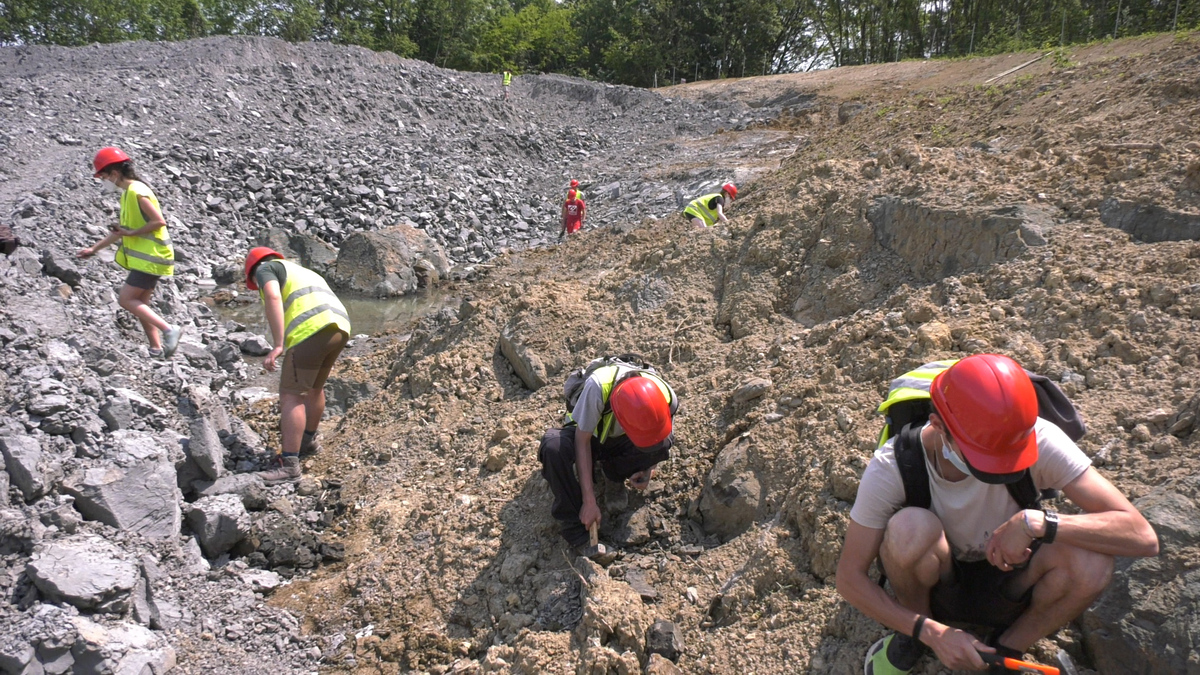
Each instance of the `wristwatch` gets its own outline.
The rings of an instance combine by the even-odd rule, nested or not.
[[[1044,514],[1045,531],[1040,540],[1042,544],[1051,544],[1055,539],[1057,533],[1058,525],[1060,521],[1058,513],[1052,509],[1045,509]]]

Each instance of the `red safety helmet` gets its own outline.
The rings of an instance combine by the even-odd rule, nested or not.
[[[632,443],[639,448],[650,448],[663,441],[672,432],[672,422],[669,402],[657,384],[647,377],[639,376],[632,376],[618,383],[611,393],[610,402],[614,415]]]
[[[97,152],[93,160],[94,171],[95,171],[94,177],[99,178],[102,171],[110,165],[130,160],[128,155],[118,148],[114,147],[104,147]]]
[[[575,200],[577,195],[577,191],[574,189],[572,189],[568,191],[567,198],[568,201]]]
[[[570,186],[571,188],[575,188],[579,186],[579,181],[574,179],[573,178],[570,182]]]
[[[253,280],[252,274],[255,267],[261,262],[269,258],[275,258],[284,259],[284,257],[276,251],[267,247],[254,247],[248,253],[245,262],[245,281],[246,285],[249,290],[259,290],[257,283]]]
[[[737,196],[737,190],[736,186],[731,183],[728,183],[722,186],[722,190],[730,196],[731,200],[735,200]]]
[[[1038,402],[1034,386],[1026,372],[1012,359],[1002,355],[982,354],[963,359],[935,377],[930,390],[932,402],[976,477],[988,483],[1013,483],[1038,459],[1038,446],[1034,425],[1038,415]]]

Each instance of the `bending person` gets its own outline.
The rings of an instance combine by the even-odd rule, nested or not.
[[[698,227],[709,227],[719,222],[729,222],[723,210],[732,204],[737,195],[737,187],[730,183],[722,186],[721,192],[704,195],[690,202],[683,212],[684,216]]]
[[[336,360],[350,338],[351,325],[345,308],[321,276],[299,265],[285,260],[278,252],[266,247],[255,247],[248,254],[244,265],[247,289],[259,291],[272,336],[274,347],[265,358],[263,366],[269,372],[276,371],[276,359],[283,354],[279,394],[281,421],[281,450],[276,456],[277,468],[257,474],[269,485],[295,481],[300,477],[300,454],[315,454],[319,449],[316,434],[325,409],[324,384]]]

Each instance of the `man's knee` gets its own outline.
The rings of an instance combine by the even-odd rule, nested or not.
[[[539,444],[538,457],[539,461],[545,466],[559,465],[563,463],[573,463],[575,454],[573,430],[555,428],[547,430],[544,434]]]
[[[886,527],[880,550],[880,555],[886,569],[896,570],[909,568],[933,551],[943,536],[943,527],[941,522],[933,512],[927,509],[915,507],[909,507],[900,510],[890,518]]]
[[[1115,561],[1113,556],[1063,544],[1053,544],[1060,547],[1056,552],[1055,568],[1064,573],[1057,578],[1062,580],[1063,585],[1062,592],[1079,597],[1094,598],[1104,591],[1111,582]]]

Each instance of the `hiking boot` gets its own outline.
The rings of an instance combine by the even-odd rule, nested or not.
[[[298,481],[301,475],[300,460],[298,456],[292,456],[276,455],[277,467],[266,471],[258,472],[256,475],[260,477],[266,485],[275,485],[290,482],[294,482]]]
[[[317,454],[321,449],[321,445],[316,433],[310,435],[306,433],[302,436],[302,440],[299,449],[299,456],[305,457]]]
[[[162,336],[163,346],[163,358],[171,358],[176,351],[182,334],[184,330],[182,326],[174,326],[163,332]]]
[[[922,655],[922,646],[910,637],[893,633],[876,642],[868,651],[864,665],[864,675],[907,675],[916,665]]]
[[[586,557],[602,566],[606,566],[613,562],[617,557],[617,552],[607,547],[603,544],[597,544],[593,546],[588,544],[584,544],[579,546],[575,547],[575,551],[578,556]]]

